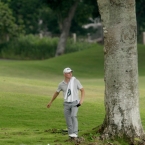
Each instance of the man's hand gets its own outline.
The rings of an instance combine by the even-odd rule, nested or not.
[[[52,103],[48,103],[47,108],[50,108],[51,104]]]
[[[75,105],[78,107],[81,106],[80,102],[79,104]]]

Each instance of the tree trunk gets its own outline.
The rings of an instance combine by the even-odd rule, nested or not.
[[[74,3],[74,4],[70,9],[69,14],[68,12],[68,17],[64,19],[62,26],[62,30],[59,41],[57,47],[56,53],[55,56],[58,56],[63,54],[65,49],[66,43],[69,33],[70,28],[71,26],[71,22],[73,18],[78,4],[78,0]]]
[[[98,4],[100,13],[104,28],[103,27],[104,33],[104,55],[105,63],[104,61],[105,76],[104,81],[105,79],[105,101],[104,99],[106,113],[104,121],[101,129],[102,133],[102,137],[106,139],[111,138],[116,136],[129,138],[133,143],[135,138],[144,138],[144,133],[140,118],[139,105],[138,80],[138,76],[137,39],[136,35],[137,35],[135,8],[135,0],[98,0]]]

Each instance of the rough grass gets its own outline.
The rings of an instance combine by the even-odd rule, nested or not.
[[[62,102],[63,104],[62,94],[58,97],[52,105],[50,109],[47,109],[46,106],[51,97],[56,89],[57,85],[63,78],[62,72],[63,68],[69,66],[74,70],[74,75],[79,78],[83,85],[85,89],[86,94],[84,103],[79,109],[78,120],[79,118],[79,135],[84,137],[86,140],[81,144],[84,145],[89,143],[87,142],[94,142],[98,136],[97,133],[94,137],[94,132],[93,128],[99,126],[103,122],[104,116],[104,92],[103,69],[103,47],[101,46],[94,45],[94,47],[84,51],[65,55],[55,58],[47,60],[39,61],[19,61],[1,60],[0,63],[0,145],[47,145],[48,143],[51,145],[61,144],[64,145],[74,145],[74,142],[68,142],[68,137],[66,133],[61,131],[66,128],[63,113],[63,109]],[[144,63],[145,55],[144,46],[139,45],[139,73],[140,75],[139,80],[140,102],[140,111],[142,123],[145,129],[145,105],[144,107],[145,101],[145,67]],[[118,139],[113,143],[120,145],[125,145],[126,143],[122,140]],[[85,137],[84,134],[88,134]]]

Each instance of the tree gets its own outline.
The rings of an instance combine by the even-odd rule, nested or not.
[[[93,6],[92,2],[88,2],[87,0],[53,0],[44,0],[44,2],[47,2],[48,6],[52,9],[55,14],[56,14],[59,26],[60,32],[61,33],[56,52],[56,56],[62,55],[64,52],[67,39],[70,31],[72,20],[74,20],[76,21],[72,24],[76,24],[75,22],[81,23],[89,18],[89,16],[92,16],[92,12],[94,12],[94,8],[93,10],[94,4]],[[92,1],[96,3],[96,1],[94,0]],[[77,10],[78,8],[78,12]],[[75,19],[74,17],[75,15]]]
[[[47,2],[52,9],[53,9],[57,16],[59,26],[61,33],[60,38],[58,43],[56,52],[55,56],[58,56],[63,54],[65,49],[66,42],[68,37],[70,28],[71,26],[71,22],[74,16],[76,9],[78,5],[79,0],[72,0],[68,1],[64,0],[48,0]]]
[[[64,18],[63,22],[61,24],[60,22],[61,33],[60,38],[58,43],[56,52],[55,56],[58,56],[64,53],[66,43],[68,35],[69,35],[69,31],[71,26],[71,22],[73,18],[78,4],[78,0],[76,0],[72,5],[69,10],[68,12],[68,16]]]
[[[143,41],[140,41],[142,33],[143,32],[145,31],[145,16],[144,18],[145,12],[145,1],[143,0],[136,0],[136,9],[137,23],[137,27],[138,41],[141,42]]]
[[[39,10],[43,7],[43,3],[42,0],[0,0],[4,3],[8,4],[9,8],[11,9],[16,20],[16,24],[20,27],[21,27],[21,31],[25,31],[26,34],[37,34],[39,30]]]
[[[55,35],[60,33],[59,26],[58,28],[57,18],[54,13],[53,10],[46,5],[41,9],[40,10],[39,19],[42,20],[41,28],[40,28],[43,33],[45,34],[47,32],[52,32],[50,33]]]
[[[64,49],[66,44],[66,42],[69,32],[71,24],[72,19],[76,10],[77,6],[79,0],[72,0],[68,1],[64,0],[43,0],[44,3],[48,4],[48,5],[53,11],[56,15],[57,16],[57,20],[59,25],[59,28],[61,32],[61,34],[58,44],[56,54],[56,56],[60,55],[64,53]]]
[[[104,61],[105,75],[104,79],[105,81],[105,101],[104,99],[105,109],[106,113],[104,121],[100,129],[103,138],[114,138],[115,136],[122,137],[126,137],[134,143],[134,138],[138,138],[142,139],[144,137],[144,133],[140,118],[139,105],[138,80],[138,75],[137,52],[137,37],[136,39],[137,33],[136,19],[135,8],[135,0],[98,0],[98,4],[104,29],[104,55],[105,63]]]
[[[1,2],[0,3],[0,11],[1,9],[0,16],[0,42],[8,41],[10,38],[10,37],[15,36],[17,35],[16,30],[17,32],[18,28],[16,24],[15,23],[15,19],[12,14],[12,12],[7,5]]]

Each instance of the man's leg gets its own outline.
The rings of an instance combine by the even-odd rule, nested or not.
[[[71,116],[73,128],[73,134],[74,132],[77,136],[78,134],[78,118],[77,120],[78,107],[76,106],[77,104],[75,101],[72,105],[71,112]]]
[[[64,102],[64,113],[65,117],[68,130],[68,134],[73,134],[73,127],[71,115],[71,103]]]

